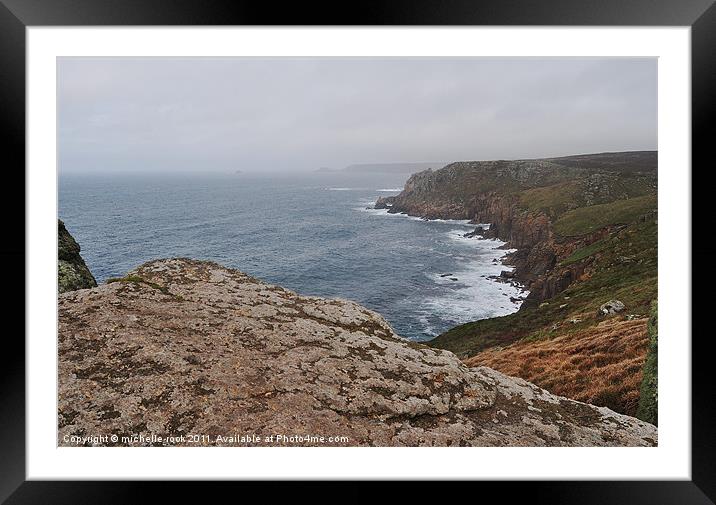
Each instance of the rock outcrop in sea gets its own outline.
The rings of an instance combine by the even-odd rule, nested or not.
[[[432,348],[399,338],[381,316],[349,301],[303,296],[214,263],[187,259],[166,259],[146,263],[121,278],[94,288],[59,294],[59,444],[64,445],[305,445],[382,446],[646,446],[657,444],[657,431],[654,425],[599,407],[556,396],[529,383],[485,367],[469,368],[451,352]],[[241,442],[241,435],[258,437],[263,441]],[[285,437],[265,444],[263,436]]]
[[[80,246],[67,230],[63,222],[58,219],[58,287],[59,293],[80,289],[96,287],[97,283],[80,254]]]

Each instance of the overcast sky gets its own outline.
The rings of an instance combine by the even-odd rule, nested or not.
[[[58,147],[60,172],[253,171],[313,170],[320,167],[340,168],[353,163],[409,162],[528,158],[609,151],[654,150],[657,146],[657,59],[621,59],[323,58],[59,58],[58,63]]]

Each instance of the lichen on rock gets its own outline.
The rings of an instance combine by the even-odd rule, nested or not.
[[[512,378],[485,367],[469,368],[450,352],[401,339],[381,316],[350,301],[305,297],[211,262],[182,259],[168,259],[149,262],[130,272],[125,278],[92,289],[67,292],[59,296],[59,403],[58,420],[60,445],[73,445],[71,437],[117,435],[117,441],[87,439],[83,445],[147,445],[139,440],[127,442],[121,436],[206,436],[197,442],[152,442],[158,445],[231,445],[216,437],[246,433],[264,437],[278,434],[335,437],[329,442],[277,441],[271,445],[410,446],[632,446],[656,444],[657,432],[653,425],[597,407],[555,396],[521,379]]]
[[[597,317],[601,317],[613,315],[618,313],[624,311],[626,307],[625,307],[624,303],[618,300],[611,300],[603,304],[602,304],[597,312]]]

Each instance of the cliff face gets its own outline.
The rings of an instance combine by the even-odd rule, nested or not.
[[[412,175],[399,195],[378,200],[376,208],[388,208],[390,213],[403,213],[433,219],[469,219],[476,223],[491,223],[491,228],[484,236],[507,241],[509,247],[519,250],[506,260],[515,267],[515,277],[522,281],[530,291],[527,306],[553,297],[582,276],[589,267],[588,262],[563,268],[557,263],[575,250],[600,240],[612,224],[609,220],[603,226],[584,224],[593,217],[582,211],[590,209],[604,216],[614,212],[617,223],[630,212],[648,211],[655,206],[656,184],[656,152],[635,152],[631,153],[609,153],[537,160],[460,162],[450,164],[437,171],[428,170]],[[636,203],[624,209],[617,203],[630,200]]]
[[[74,239],[67,230],[63,222],[58,219],[58,283],[59,293],[80,289],[96,287],[97,285],[96,281],[80,255],[80,246]]]
[[[152,445],[341,445],[352,446],[545,445],[550,446],[655,445],[658,437],[654,426],[611,411],[553,395],[533,385],[485,367],[467,368],[453,353],[402,340],[380,316],[352,302],[301,296],[213,263],[181,259],[148,262],[125,277],[95,288],[64,293],[59,296],[59,445],[146,445],[138,436],[155,436]],[[268,444],[217,438],[237,435],[286,436]],[[287,437],[305,435],[338,437],[325,442]],[[118,440],[86,438],[95,435],[116,435]],[[168,436],[181,437],[170,444]],[[189,435],[206,435],[195,440]]]

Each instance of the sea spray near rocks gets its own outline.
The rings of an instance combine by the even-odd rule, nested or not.
[[[504,249],[506,243],[497,239],[484,239],[480,236],[467,236],[476,226],[488,229],[490,224],[475,225],[468,220],[430,219],[404,214],[389,213],[387,208],[378,209],[367,206],[362,206],[355,209],[377,216],[424,222],[439,226],[434,232],[436,236],[434,240],[442,240],[447,237],[449,243],[456,244],[450,251],[458,266],[451,275],[433,271],[424,273],[433,282],[445,288],[445,290],[433,296],[424,297],[414,311],[424,327],[426,334],[435,336],[439,333],[431,323],[438,314],[448,318],[455,324],[459,324],[474,320],[505,315],[515,312],[529,292],[517,282],[498,282],[501,272],[512,272],[512,267],[504,265],[502,261],[508,254],[515,253],[515,249]],[[442,254],[438,250],[433,254]]]

